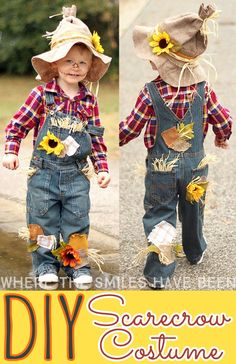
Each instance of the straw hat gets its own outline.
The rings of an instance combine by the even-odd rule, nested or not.
[[[51,50],[35,56],[32,59],[32,64],[34,68],[38,73],[40,77],[44,82],[48,82],[57,76],[57,70],[53,67],[52,63],[65,57],[70,50],[75,44],[80,43],[84,44],[93,53],[93,58],[91,67],[85,79],[90,82],[95,82],[101,79],[106,72],[111,62],[111,58],[103,54],[104,51],[100,42],[100,38],[96,32],[91,33],[88,27],[80,19],[76,18],[76,8],[74,4],[71,8],[62,7],[63,20],[59,24],[55,31],[50,33],[48,31],[45,36],[50,39]]]
[[[207,35],[209,31],[207,24],[207,20],[211,19],[212,24],[219,13],[211,4],[205,7],[203,3],[199,9],[199,13],[186,13],[174,17],[168,18],[157,27],[136,26],[133,33],[133,37],[134,45],[137,56],[150,61],[154,69],[158,70],[160,75],[164,81],[173,86],[186,86],[206,80],[207,77],[204,69],[199,63],[199,56],[207,49]]]

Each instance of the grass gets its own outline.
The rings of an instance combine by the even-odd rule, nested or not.
[[[118,82],[109,82],[103,83],[101,80],[98,97],[100,109],[100,116],[102,124],[105,128],[105,139],[109,153],[109,157],[118,158],[118,109],[119,111],[118,102]],[[26,77],[0,76],[0,98],[1,102],[0,107],[0,125],[2,132],[14,114],[26,99],[31,89],[38,85],[38,82],[32,77]]]

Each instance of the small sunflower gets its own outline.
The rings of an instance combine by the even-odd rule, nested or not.
[[[77,266],[77,265],[81,263],[81,259],[78,252],[74,250],[74,249],[72,246],[68,245],[66,245],[63,250],[59,253],[59,258],[62,262],[63,266],[69,266],[73,268]]]
[[[64,149],[65,147],[64,145],[59,138],[58,138],[52,133],[48,130],[47,135],[43,137],[43,138],[38,147],[38,149],[44,150],[48,153],[46,154],[50,154],[52,153],[58,156],[59,156]]]
[[[104,53],[104,50],[100,42],[100,37],[96,31],[94,31],[92,37],[92,43],[97,52],[102,53]]]
[[[188,184],[186,188],[186,200],[190,202],[190,203],[199,202],[207,189],[208,183],[207,181],[203,180],[199,177],[197,177]]]
[[[153,49],[152,52],[158,55],[159,55],[162,53],[169,53],[170,49],[175,46],[174,45],[171,41],[169,34],[165,32],[158,32],[156,31],[152,36],[150,41],[149,44]]]

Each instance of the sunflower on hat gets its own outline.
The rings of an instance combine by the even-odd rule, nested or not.
[[[170,49],[174,47],[174,46],[168,33],[164,31],[162,32],[160,32],[156,30],[154,34],[151,36],[149,44],[153,49],[153,53],[159,55],[162,53],[169,53]]]

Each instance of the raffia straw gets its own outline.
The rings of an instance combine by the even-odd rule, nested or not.
[[[90,165],[84,167],[81,171],[88,179],[92,179],[95,174],[95,172],[93,167],[90,163]]]
[[[22,227],[18,229],[18,234],[19,238],[23,239],[24,240],[28,241],[30,237],[29,233],[29,229],[26,227]]]
[[[219,26],[216,20],[219,16],[221,12],[221,10],[216,10],[212,15],[204,19],[203,22],[202,27],[200,31],[202,35],[206,36],[207,35],[212,34],[218,38],[219,36]],[[212,29],[210,29],[209,22],[212,26]]]
[[[141,176],[145,176],[146,170],[145,166],[144,165],[144,164],[136,162],[135,168],[134,171],[135,174]]]
[[[98,96],[99,88],[99,81],[97,81],[97,83],[95,93],[96,98]]]
[[[162,155],[162,157],[158,159],[159,158],[155,158],[155,159],[152,164],[154,169],[154,171],[156,171],[169,172],[173,170],[173,168],[177,166],[175,163],[179,160],[179,155],[171,161],[167,162],[169,155],[165,158],[164,159],[164,155]]]
[[[88,258],[90,259],[97,265],[100,272],[103,273],[102,267],[100,266],[104,264],[104,260],[103,257],[98,254],[98,250],[94,249],[88,249]]]
[[[154,245],[149,245],[149,246],[140,250],[134,258],[132,262],[131,261],[131,266],[126,270],[129,270],[138,266],[141,264],[147,255],[147,254],[151,252],[156,252],[154,253],[158,254],[160,262],[163,264],[168,265],[169,263],[169,259]]]
[[[27,173],[28,177],[32,177],[37,171],[37,168],[33,167],[29,167],[27,171]]]
[[[210,163],[216,163],[218,161],[216,156],[214,155],[209,155],[211,154],[207,155],[199,162],[199,163],[197,167],[197,169],[201,169],[208,165]]]

